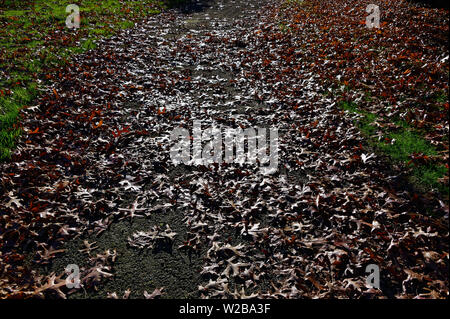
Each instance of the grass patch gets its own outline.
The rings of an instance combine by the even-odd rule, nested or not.
[[[447,92],[443,90],[435,94],[434,97],[436,103],[441,104],[448,102],[449,102],[449,97]]]
[[[401,163],[407,167],[411,168],[411,181],[418,189],[426,191],[432,188],[438,189],[441,193],[448,193],[448,186],[438,182],[446,174],[448,170],[445,166],[426,161],[439,154],[434,146],[422,137],[420,133],[411,128],[405,121],[396,121],[397,129],[383,131],[385,139],[381,141],[373,136],[378,129],[372,124],[377,120],[377,115],[360,109],[356,103],[343,101],[338,105],[345,111],[361,115],[360,119],[355,123],[367,139],[370,146],[374,147],[378,151],[388,156],[395,162]],[[414,158],[420,158],[424,161],[413,161]]]
[[[119,28],[125,29],[134,27],[134,22],[130,21],[123,21],[118,24],[121,27]]]
[[[31,102],[36,94],[36,85],[30,85],[28,89],[20,88],[16,89],[10,98],[0,98],[0,109],[3,113],[0,113],[0,160],[2,161],[10,158],[12,148],[14,147],[16,139],[20,136],[21,130],[17,125],[17,121],[21,107],[26,104]]]
[[[426,156],[433,156],[437,155],[437,153],[432,145],[430,144],[418,134],[408,129],[403,129],[399,132],[391,132],[386,135],[389,141],[382,143],[380,142],[378,146],[387,154],[389,154],[392,159],[399,161],[408,162],[411,158],[411,154],[422,154]]]
[[[95,44],[94,40],[90,38],[82,42],[81,47],[83,50],[81,51],[86,51],[88,50],[95,49],[97,45]]]
[[[376,115],[365,111],[358,108],[357,104],[353,102],[346,102],[344,101],[339,104],[342,109],[351,113],[356,113],[362,115],[362,116],[358,124],[359,127],[364,134],[365,135],[369,137],[373,135],[376,131],[376,127],[371,124],[376,120]]]

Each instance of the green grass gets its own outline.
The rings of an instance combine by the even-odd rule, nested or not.
[[[412,161],[412,156],[418,156],[426,159],[430,159],[438,154],[437,149],[421,136],[420,132],[416,131],[404,121],[394,121],[398,128],[383,131],[384,140],[380,140],[374,136],[378,129],[372,124],[377,120],[377,115],[360,109],[356,103],[343,101],[339,105],[343,110],[361,115],[360,119],[355,123],[367,139],[370,146],[374,147],[377,151],[390,157],[393,162],[402,163],[407,167],[411,168],[411,181],[417,189],[426,191],[432,188],[438,189],[441,193],[448,193],[448,186],[444,185],[439,182],[440,178],[444,177],[448,170],[445,166],[439,164],[435,164],[431,161]]]
[[[372,136],[376,131],[376,128],[371,124],[375,121],[376,117],[377,116],[373,114],[359,109],[356,103],[350,102],[342,102],[340,105],[341,108],[351,113],[356,113],[362,115],[362,116],[358,124],[359,127],[364,134],[364,135],[368,136]]]
[[[386,134],[387,138],[391,141],[395,141],[394,143],[388,142],[379,143],[380,149],[391,156],[393,160],[408,162],[410,159],[411,154],[423,154],[427,156],[433,156],[437,155],[437,153],[432,145],[430,144],[418,134],[408,129],[403,129],[399,132],[391,132]]]
[[[340,106],[342,109],[351,113],[356,113],[360,114],[363,112],[361,111],[360,111],[356,103],[352,102],[341,101]]]
[[[131,28],[134,26],[134,22],[125,20],[125,21],[120,22],[119,24],[120,28],[124,29]]]
[[[145,16],[158,13],[165,7],[178,4],[183,1],[131,0],[80,0],[75,2],[71,0],[36,0],[32,2],[5,0],[0,7],[0,154],[0,162],[10,158],[11,151],[20,132],[19,120],[20,108],[30,104],[37,96],[37,86],[38,80],[45,80],[44,75],[60,67],[69,60],[72,55],[81,53],[96,48],[96,39],[110,36],[122,29],[133,27],[135,23]],[[70,30],[64,25],[68,14],[65,10],[67,5],[77,3],[80,7],[81,23],[80,30]],[[30,3],[34,3],[34,7],[30,8]]]
[[[30,103],[36,94],[36,85],[30,84],[29,88],[17,88],[11,96],[7,98],[0,98],[0,109],[4,112],[0,114],[0,160],[4,160],[10,158],[10,150],[14,147],[16,139],[20,136],[21,130],[15,125],[19,114],[19,111],[23,105]]]
[[[97,45],[95,43],[93,40],[94,39],[88,39],[84,41],[83,41],[81,45],[81,48],[84,50],[82,51],[92,50],[90,49],[95,49]]]

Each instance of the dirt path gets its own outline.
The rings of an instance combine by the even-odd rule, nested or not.
[[[162,14],[99,44],[99,49],[78,57],[61,76],[61,81],[26,115],[25,130],[31,133],[24,137],[15,155],[14,164],[2,166],[2,186],[9,191],[0,201],[19,234],[12,230],[6,233],[3,259],[16,252],[29,254],[28,263],[35,270],[25,275],[33,278],[36,267],[60,274],[69,263],[82,267],[85,286],[99,279],[99,291],[88,290],[72,293],[72,297],[104,297],[114,292],[121,297],[128,288],[132,297],[139,298],[163,286],[165,298],[206,297],[350,297],[414,294],[417,282],[407,276],[409,270],[445,281],[445,263],[439,255],[449,247],[436,239],[447,231],[446,227],[418,214],[407,193],[394,190],[397,180],[376,156],[364,153],[363,141],[350,118],[345,117],[302,62],[301,47],[281,31],[272,7],[264,8],[264,1],[236,1],[201,3],[180,13]],[[180,125],[192,131],[194,119],[201,121],[204,128],[213,125],[248,128],[271,127],[279,130],[279,163],[277,173],[265,177],[256,165],[174,166],[170,158],[170,133]],[[176,235],[172,243],[146,249],[130,247],[129,239],[156,226],[163,230],[168,226]],[[367,289],[365,269],[368,264],[378,264],[382,270],[382,290]],[[48,249],[62,247],[67,251],[50,262]],[[99,247],[90,253],[80,253],[85,239]],[[412,240],[419,246],[420,256],[409,246]],[[116,257],[95,254],[116,250]],[[428,268],[431,261],[437,270],[431,273]],[[51,296],[57,290],[50,288],[44,293]]]

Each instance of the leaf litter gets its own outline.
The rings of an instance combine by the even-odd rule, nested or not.
[[[428,202],[435,216],[426,216],[421,199],[399,186],[401,173],[380,157],[365,150],[363,136],[332,98],[320,93],[326,89],[317,70],[306,63],[309,54],[298,43],[295,34],[280,31],[277,6],[266,2],[234,0],[216,2],[204,11],[184,15],[171,11],[152,17],[135,27],[98,43],[99,48],[75,57],[33,109],[23,111],[24,134],[10,163],[1,163],[0,204],[0,296],[5,298],[50,297],[67,297],[71,292],[65,285],[64,273],[39,274],[38,265],[51,262],[64,248],[64,242],[85,234],[104,235],[114,223],[122,219],[135,220],[176,209],[181,212],[187,230],[182,245],[173,247],[181,254],[201,254],[204,260],[200,274],[203,282],[196,288],[202,298],[444,298],[448,296],[448,205],[437,199]],[[271,176],[260,175],[258,166],[227,164],[176,168],[170,160],[170,132],[177,127],[191,128],[194,120],[201,120],[204,127],[221,124],[231,127],[277,127],[280,133],[279,171]],[[94,254],[95,244],[86,241],[81,254],[86,254],[89,266],[81,269],[81,286],[86,289],[99,289],[105,280],[114,280],[114,264],[119,257],[112,247],[103,253]],[[130,249],[153,249],[157,243],[171,244],[178,230],[156,225],[128,235]],[[374,263],[381,268],[381,289],[373,289],[366,284],[365,267]],[[144,299],[171,295],[170,286],[139,292]],[[109,298],[130,297],[130,288],[108,293]],[[29,252],[33,252],[31,263],[24,259]]]

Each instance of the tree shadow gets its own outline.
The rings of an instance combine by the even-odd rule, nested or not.
[[[210,7],[212,2],[215,2],[212,0],[169,0],[169,6],[178,10],[182,13],[185,14],[189,14],[194,13],[201,12]]]
[[[153,255],[154,254],[157,254],[161,252],[165,252],[171,255],[172,255],[173,251],[173,242],[169,240],[160,240],[156,242],[152,250]]]

